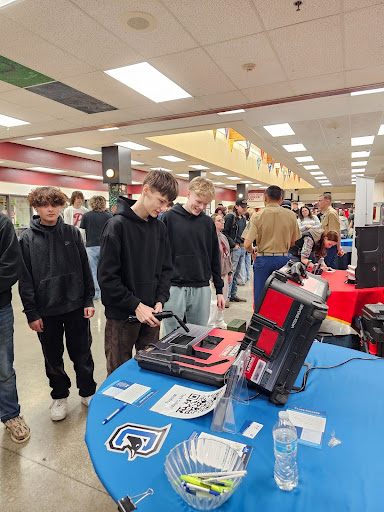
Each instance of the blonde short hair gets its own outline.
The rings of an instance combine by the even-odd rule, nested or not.
[[[195,177],[189,184],[189,191],[194,193],[201,198],[209,202],[213,200],[215,196],[215,188],[212,182],[208,179],[200,177]]]

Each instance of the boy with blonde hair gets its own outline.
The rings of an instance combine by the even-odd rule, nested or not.
[[[187,322],[204,326],[208,323],[210,307],[210,289],[209,282],[212,277],[216,291],[218,308],[221,312],[226,304],[223,295],[223,282],[221,278],[221,264],[218,240],[214,223],[211,218],[204,213],[207,206],[213,199],[215,195],[215,188],[211,181],[201,177],[196,177],[189,184],[189,190],[187,196],[187,202],[182,206],[179,202],[170,210],[164,214],[162,219],[166,226],[171,247],[173,268],[171,279],[170,298],[164,306],[164,310],[171,310],[181,318],[186,317]],[[167,334],[177,327],[177,322],[172,318],[163,320],[163,335]]]

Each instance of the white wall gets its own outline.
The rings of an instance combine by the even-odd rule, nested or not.
[[[13,195],[26,196],[30,193],[32,189],[38,187],[38,185],[22,184],[18,184],[7,182],[0,182],[0,195]],[[90,199],[93,195],[99,195],[105,197],[108,201],[109,195],[108,191],[88,190],[82,190],[83,193],[86,200]],[[71,188],[59,187],[69,198],[75,189]]]

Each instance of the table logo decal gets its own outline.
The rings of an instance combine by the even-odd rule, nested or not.
[[[171,424],[161,427],[155,427],[131,423],[126,423],[116,428],[112,434],[105,443],[108,450],[119,453],[128,452],[128,461],[132,461],[137,457],[142,457],[147,458],[157,454],[160,450],[166,438],[171,427]]]

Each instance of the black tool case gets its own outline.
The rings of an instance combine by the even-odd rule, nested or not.
[[[249,385],[257,388],[263,393],[269,395],[271,401],[277,404],[286,404],[289,394],[302,367],[306,356],[319,330],[322,321],[326,318],[328,309],[326,302],[329,292],[328,282],[315,275],[308,273],[302,280],[302,285],[292,282],[284,271],[274,271],[266,283],[242,343],[243,350],[252,342],[251,357],[247,366],[246,375]]]
[[[366,304],[362,310],[361,325],[365,335],[369,344],[369,352],[378,356],[384,357],[384,304],[377,303],[379,304]]]

